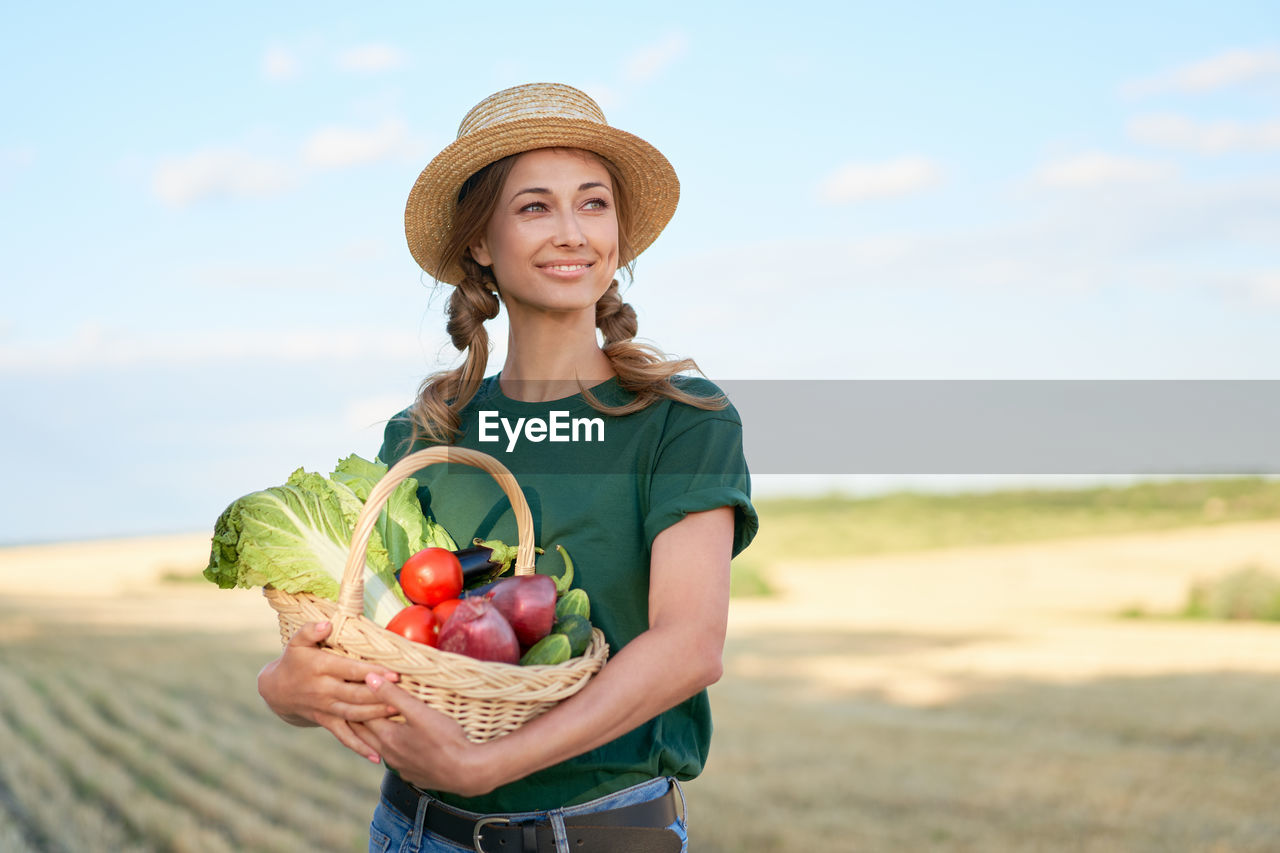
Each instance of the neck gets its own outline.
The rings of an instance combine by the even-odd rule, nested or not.
[[[513,399],[531,402],[542,402],[572,396],[615,375],[611,362],[597,344],[593,310],[573,316],[563,315],[534,323],[521,323],[512,317],[508,339],[508,349],[500,380],[503,393]]]

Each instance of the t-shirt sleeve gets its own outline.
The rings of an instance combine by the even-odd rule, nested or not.
[[[410,409],[406,409],[389,419],[385,425],[383,442],[377,455],[378,460],[390,468],[414,450],[422,448],[423,444],[420,439],[415,445],[413,423]],[[419,485],[418,498],[424,513],[431,515],[431,496],[428,486]]]
[[[743,450],[741,424],[734,418],[715,413],[700,418],[665,441],[658,455],[649,485],[649,509],[644,522],[646,541],[650,547],[659,533],[689,514],[727,506],[735,510],[733,554],[737,555],[752,541],[758,528],[758,517],[750,499],[750,478]]]
[[[391,418],[387,421],[384,430],[383,442],[377,455],[378,460],[391,467],[405,456],[412,448],[412,422],[410,418],[409,410],[404,410]]]

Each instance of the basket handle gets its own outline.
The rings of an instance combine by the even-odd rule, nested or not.
[[[484,453],[456,446],[438,445],[409,454],[396,463],[374,486],[356,522],[341,585],[337,611],[338,616],[353,618],[362,614],[365,561],[370,538],[381,510],[397,487],[415,472],[433,464],[444,463],[460,463],[479,468],[492,476],[510,501],[518,530],[517,555],[515,565],[515,575],[533,574],[534,567],[533,520],[528,504],[514,476],[497,459]]]

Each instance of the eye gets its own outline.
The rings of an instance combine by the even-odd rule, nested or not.
[[[534,201],[520,208],[520,213],[532,213],[543,212],[548,209],[542,201]]]
[[[595,210],[604,210],[609,208],[609,203],[606,199],[600,198],[594,198],[584,203],[584,208]]]

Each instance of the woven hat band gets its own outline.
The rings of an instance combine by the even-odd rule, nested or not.
[[[533,84],[505,90],[487,98],[471,110],[459,125],[458,138],[487,127],[523,118],[549,117],[581,119],[607,126],[604,114],[592,99],[580,91],[571,87],[552,84]]]

